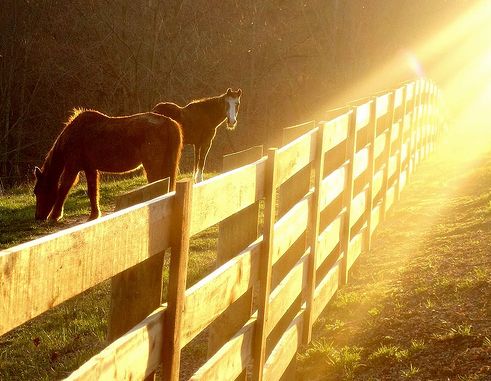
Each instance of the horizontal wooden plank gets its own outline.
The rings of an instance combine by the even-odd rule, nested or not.
[[[156,310],[144,320],[120,338],[111,344],[84,364],[77,370],[70,375],[66,380],[72,381],[115,380],[142,380],[148,376],[157,369],[161,361],[162,351],[162,338],[164,334],[164,315],[166,307],[165,305]]]
[[[347,264],[348,270],[350,269],[358,257],[361,253],[363,249],[363,245],[366,231],[366,224],[360,231],[360,232],[353,237],[350,242],[348,251]]]
[[[396,89],[394,93],[394,107],[396,108],[400,107],[403,103],[403,101],[404,87],[399,87],[401,88]]]
[[[376,137],[375,141],[374,150],[374,157],[377,158],[383,153],[386,147],[386,144],[389,130],[386,130],[385,132]]]
[[[402,146],[401,157],[401,162],[405,162],[408,156],[408,142],[404,142]]]
[[[266,330],[268,336],[276,325],[288,310],[298,296],[301,294],[307,283],[307,277],[308,261],[310,257],[310,248],[299,260],[292,269],[271,293],[269,299],[269,315],[266,321]]]
[[[306,230],[309,223],[309,210],[311,206],[312,198],[312,192],[310,192],[282,217],[274,226],[273,246],[272,259],[272,264],[275,264],[281,257]]]
[[[283,144],[289,143],[290,142],[298,138],[303,135],[312,130],[316,127],[315,122],[316,121],[311,121],[289,127],[283,128],[282,136],[282,140]]]
[[[366,209],[366,201],[367,191],[365,188],[364,190],[354,197],[351,203],[350,223],[350,227],[352,227],[359,219],[362,216]]]
[[[376,97],[376,102],[375,106],[376,110],[376,118],[378,119],[384,116],[388,113],[389,109],[389,103],[390,93],[387,93],[380,96]]]
[[[374,198],[375,198],[381,189],[383,184],[384,174],[385,169],[383,166],[379,171],[374,174],[373,183],[372,193]]]
[[[244,325],[244,327],[236,334],[214,355],[190,378],[190,381],[222,381],[235,380],[242,372],[252,360],[252,345],[254,334],[254,330],[256,322],[256,315]]]
[[[346,140],[348,136],[349,124],[349,119],[352,112],[347,112],[327,122],[323,122],[325,126],[325,131],[323,135],[323,148],[325,152],[326,152],[334,148]]]
[[[395,186],[393,186],[387,190],[386,199],[386,211],[390,209],[394,202],[395,190]]]
[[[353,178],[355,179],[359,177],[367,168],[368,166],[369,150],[368,146],[355,153],[354,164]]]
[[[342,220],[345,216],[345,212],[341,212],[319,235],[318,240],[318,244],[316,254],[316,261],[317,267],[320,267],[325,260],[340,241],[341,233]]]
[[[263,373],[263,380],[274,381],[280,380],[302,342],[302,333],[304,318],[304,310],[302,309],[296,316],[280,339],[265,363]]]
[[[254,283],[258,278],[259,274],[258,266],[260,262],[258,258],[262,242],[262,237],[252,244],[238,255],[195,284],[185,292],[185,297],[182,328],[181,335],[181,345],[183,347],[195,337],[234,302],[251,288]]]
[[[406,133],[410,130],[412,123],[412,113],[407,113],[404,117],[404,126],[403,130],[405,134]]]
[[[237,168],[243,166],[253,163],[263,156],[263,145],[257,145],[249,148],[238,152],[234,152],[223,156],[222,167],[223,171],[226,172]]]
[[[382,203],[380,202],[373,208],[372,213],[371,223],[370,230],[371,230],[370,233],[372,236],[373,234],[380,222],[380,214],[382,210]]]
[[[2,279],[0,298],[0,335],[72,297],[168,248],[170,244],[170,229],[174,192],[134,206],[90,222],[83,224],[4,250],[0,252],[0,272]]]
[[[324,278],[320,281],[319,285],[315,289],[313,305],[313,321],[315,322],[318,318],[336,292],[339,287],[339,280],[340,272],[341,260],[338,260],[328,272]]]
[[[388,177],[391,178],[394,174],[397,169],[398,153],[396,153],[396,154],[389,157],[388,170]]]
[[[371,109],[372,102],[371,100],[361,105],[357,105],[355,110],[355,125],[356,131],[360,130],[363,128],[367,127],[370,121]]]
[[[321,211],[325,208],[341,194],[345,188],[346,183],[347,165],[345,164],[333,172],[324,179],[322,180],[320,188],[319,201],[319,207]]]
[[[217,223],[251,205],[264,196],[264,180],[266,156],[256,162],[225,173],[194,185],[193,190],[192,210],[190,234],[194,235]]]
[[[115,210],[119,210],[147,201],[165,194],[169,192],[170,178],[165,178],[148,184],[116,197],[115,204]]]
[[[407,182],[407,169],[401,171],[399,182],[400,183],[399,188],[399,192],[401,192],[404,188]]]
[[[317,142],[318,127],[296,139],[290,143],[279,149],[278,149],[276,158],[277,164],[275,184],[279,186],[307,165],[314,160]]]
[[[399,122],[394,123],[392,127],[391,136],[391,143],[393,143],[399,138],[400,134],[400,130],[402,125],[401,121],[397,121]]]

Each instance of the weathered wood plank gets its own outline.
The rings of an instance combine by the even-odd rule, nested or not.
[[[355,114],[356,122],[355,127],[357,131],[368,126],[371,116],[371,105],[373,101],[371,100],[363,104],[359,105],[356,106],[355,110],[356,116]]]
[[[326,131],[323,135],[323,140],[322,145],[325,152],[332,149],[338,145],[346,140],[348,135],[349,119],[349,113],[345,113],[327,122],[322,122],[325,126]]]
[[[340,277],[340,271],[341,263],[339,259],[332,267],[326,275],[320,282],[315,291],[314,301],[313,308],[313,313],[314,321],[316,321],[331,299],[339,287]]]
[[[271,293],[269,303],[269,315],[267,320],[266,329],[267,335],[269,335],[279,321],[288,310],[297,297],[301,294],[307,283],[307,263],[310,253],[309,249],[296,264],[288,274]]]
[[[263,379],[269,381],[275,381],[279,380],[290,363],[298,348],[302,341],[301,337],[303,325],[304,312],[302,309],[296,316],[287,329],[268,358],[264,366],[264,370]]]
[[[162,338],[164,335],[164,329],[163,325],[166,306],[164,305],[156,310],[144,320],[119,339],[115,341],[99,353],[85,363],[77,370],[70,375],[66,380],[72,381],[115,380],[140,380],[145,378],[154,372],[158,367],[161,361],[162,345]]]
[[[246,323],[244,327],[240,330],[203,365],[190,379],[190,381],[227,381],[237,379],[243,372],[252,359],[252,344],[254,333],[256,317],[253,317]]]
[[[354,162],[354,179],[358,178],[367,168],[369,164],[369,147],[366,147],[360,150],[361,151],[356,152]]]
[[[388,166],[388,178],[391,178],[395,173],[397,169],[398,155],[397,153],[394,155],[390,156]]]
[[[309,210],[311,206],[312,198],[312,193],[310,193],[301,200],[274,225],[274,239],[272,251],[272,264],[275,264],[294,242],[306,231],[309,221]]]
[[[388,137],[387,132],[385,132],[376,137],[375,141],[374,150],[374,158],[376,159],[385,151],[386,147],[387,139]]]
[[[373,178],[373,197],[375,198],[378,194],[382,188],[383,183],[384,179],[384,173],[385,169],[383,168],[376,173],[375,174]]]
[[[64,301],[168,248],[170,244],[170,230],[173,205],[173,192],[148,202],[140,204],[87,223],[83,224],[7,249],[0,252],[0,272],[2,276],[2,285],[0,295],[0,335]],[[108,240],[107,236],[115,239]]]
[[[316,127],[315,121],[309,121],[304,123],[289,127],[283,128],[282,137],[282,143],[283,145],[287,144],[303,135],[312,130]]]
[[[150,200],[165,194],[169,192],[170,178],[165,178],[145,185],[128,192],[116,197],[115,204],[115,210],[118,211],[133,205]]]
[[[333,172],[324,179],[322,181],[320,188],[320,199],[320,203],[319,207],[321,211],[324,209],[342,193],[345,188],[346,184],[347,164],[345,164]]]
[[[296,139],[278,150],[278,167],[276,173],[276,177],[275,181],[278,187],[289,178],[313,161],[315,156],[318,129],[317,128]]]
[[[387,190],[386,199],[386,210],[389,210],[393,204],[394,202],[395,187],[393,186]]]
[[[255,162],[261,158],[263,153],[263,145],[254,146],[247,149],[229,154],[223,156],[222,167],[223,172],[231,171],[232,170]]]
[[[359,233],[355,235],[351,241],[350,241],[347,261],[348,265],[348,269],[350,269],[358,257],[361,253],[363,249],[363,243],[365,236],[366,225],[365,227],[361,229]]]
[[[367,202],[366,197],[367,199],[367,189],[365,189],[353,198],[351,208],[350,223],[350,227],[352,227],[360,218],[364,213],[366,209]]]
[[[258,200],[263,197],[264,183],[264,174],[266,157],[254,163],[220,175],[200,183],[194,185],[193,194],[193,214],[191,218],[191,235],[194,235],[219,222],[237,212],[254,203]]]
[[[394,95],[395,96],[394,101],[394,107],[397,108],[403,105],[404,99],[404,87],[400,87],[396,89]]]
[[[372,213],[372,222],[370,228],[370,233],[372,236],[380,222],[381,218],[381,213],[383,210],[382,206],[382,202],[380,202],[373,208]]]
[[[340,241],[341,235],[340,237],[341,232],[342,220],[344,217],[344,213],[342,213],[323,230],[318,237],[318,249],[316,253],[317,258],[316,259],[317,268],[319,268]]]
[[[400,132],[402,124],[401,121],[398,121],[393,124],[391,136],[391,144],[392,144],[397,141],[400,135]]]
[[[390,97],[390,93],[387,93],[380,96],[376,97],[376,112],[375,116],[377,120],[378,119],[384,116],[388,113],[389,109]]]
[[[258,257],[262,244],[262,240],[258,240],[237,256],[233,258],[194,285],[185,292],[185,298],[183,316],[183,321],[181,335],[181,348],[191,341],[198,334],[205,328],[228,307],[241,296],[249,290],[258,279],[258,269],[259,261]]]

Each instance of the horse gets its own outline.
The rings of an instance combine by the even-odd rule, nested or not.
[[[100,217],[99,200],[99,171],[117,173],[129,172],[143,166],[149,183],[170,176],[170,187],[174,191],[183,142],[181,127],[176,121],[162,115],[150,112],[118,117],[111,117],[97,111],[80,109],[74,111],[49,151],[41,168],[34,167],[35,181],[34,193],[36,198],[35,219],[40,220],[60,220],[63,215],[63,205],[72,186],[77,182],[80,170],[85,172],[91,209],[89,221]]]
[[[204,165],[218,127],[225,119],[227,122],[227,130],[234,130],[237,123],[237,117],[240,104],[240,98],[242,93],[241,89],[234,91],[229,88],[224,94],[212,97],[192,101],[183,107],[171,102],[162,102],[157,104],[152,110],[153,112],[167,116],[175,120],[181,124],[183,130],[184,144],[189,144],[193,145],[195,159],[193,168],[195,181],[199,182],[203,180]]]

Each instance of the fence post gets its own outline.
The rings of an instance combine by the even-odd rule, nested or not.
[[[346,168],[346,183],[342,198],[343,198],[342,204],[345,210],[342,227],[340,250],[343,254],[340,271],[340,285],[346,284],[348,279],[348,255],[351,232],[350,222],[352,198],[353,198],[354,182],[354,161],[356,149],[356,139],[357,135],[356,126],[356,107],[352,107],[350,111],[349,129],[346,150],[346,159],[349,163]]]
[[[181,337],[182,319],[185,297],[187,271],[189,251],[190,235],[190,227],[192,208],[192,181],[187,179],[176,183],[176,190],[173,217],[173,224],[171,234],[171,256],[169,274],[168,296],[167,301],[168,305],[165,315],[163,346],[163,379],[166,381],[179,381],[181,345]]]
[[[274,234],[274,229],[276,209],[276,149],[272,148],[268,150],[268,158],[266,166],[265,181],[265,197],[264,216],[263,241],[259,266],[259,278],[260,282],[258,299],[258,312],[255,330],[253,349],[254,361],[252,373],[252,379],[255,381],[261,381],[263,378],[263,370],[265,361],[266,343],[267,336],[266,331],[269,308],[269,299],[271,288],[272,258],[272,254]]]
[[[410,113],[409,122],[410,126],[409,131],[409,138],[407,147],[406,158],[407,162],[406,179],[406,183],[408,183],[410,179],[412,172],[414,168],[412,157],[413,147],[413,137],[415,126],[415,96],[416,98],[415,89],[415,83],[411,82],[408,86],[410,86],[411,96],[408,107],[410,109],[405,111]]]
[[[311,219],[310,244],[310,253],[307,272],[307,282],[305,294],[306,306],[302,337],[302,341],[304,345],[308,344],[311,340],[312,328],[313,323],[312,314],[313,310],[312,308],[316,286],[316,276],[317,266],[316,259],[318,247],[320,224],[320,199],[321,186],[324,175],[324,145],[325,123],[319,123],[318,128],[318,132],[316,154],[314,160],[314,168],[315,172],[312,211]]]

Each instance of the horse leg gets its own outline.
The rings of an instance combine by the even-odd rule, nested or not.
[[[63,209],[64,203],[67,197],[68,193],[78,178],[78,170],[71,168],[66,167],[63,173],[61,178],[56,201],[50,214],[48,219],[57,221],[61,219],[63,215]]]
[[[208,143],[206,143],[200,147],[199,151],[199,155],[197,169],[195,176],[195,182],[199,182],[203,181],[204,167],[206,159],[212,143],[211,139]]]
[[[85,170],[86,179],[87,179],[88,194],[91,206],[91,211],[88,221],[99,218],[101,214],[99,206],[99,174],[97,170],[91,170]]]

